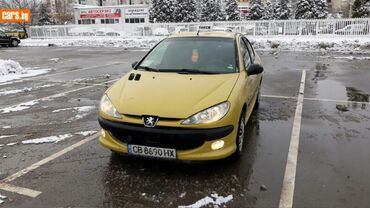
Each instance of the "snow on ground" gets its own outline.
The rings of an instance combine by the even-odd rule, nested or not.
[[[248,37],[257,50],[273,50],[306,51],[339,51],[344,52],[348,51],[357,52],[370,52],[370,38],[366,36],[328,36],[321,35],[317,36],[270,36]],[[95,47],[109,47],[132,48],[150,48],[164,38],[159,36],[148,36],[144,37],[75,37],[52,39],[27,39],[22,41],[21,46],[47,46],[51,44],[58,46]]]
[[[7,197],[1,194],[0,195],[0,206],[3,202],[4,204],[4,199],[8,198]]]
[[[15,137],[17,135],[2,135],[1,137],[0,135],[0,139],[6,138]]]
[[[44,88],[48,88],[56,85],[58,84],[48,84],[44,85],[35,87],[27,87],[20,89],[9,90],[5,89],[0,91],[0,96],[6,95],[10,95],[19,93],[24,92],[29,92],[33,90],[43,89]]]
[[[340,59],[355,60],[370,60],[370,57],[362,57],[348,56],[341,56],[343,57],[337,56],[339,57],[332,57],[335,59]]]
[[[92,110],[95,109],[95,106],[82,106],[80,107],[67,108],[59,109],[52,111],[52,113],[57,113],[65,111],[69,111],[73,110],[72,111],[77,114],[73,117],[66,120],[68,121],[64,122],[67,123],[80,119],[84,118],[84,117],[91,113]]]
[[[94,134],[98,131],[80,131],[82,132],[77,132],[75,133],[76,135],[89,136]]]
[[[65,139],[69,138],[73,136],[72,134],[62,134],[64,135],[52,136],[46,137],[22,141],[22,144],[34,144],[51,143],[57,143]]]
[[[38,104],[39,102],[39,100],[32,100],[34,101],[30,101],[26,102],[16,105],[8,107],[1,109],[0,110],[1,113],[8,113],[12,112],[23,111],[23,110],[31,108],[32,106]]]
[[[183,206],[179,206],[179,208],[200,208],[209,205],[214,205],[219,206],[228,202],[232,200],[234,196],[230,195],[226,197],[218,196],[218,194],[216,193],[213,194],[211,194],[211,197],[207,196],[204,198],[199,200],[195,203],[191,205]]]
[[[48,69],[34,69],[27,67],[25,68],[21,66],[18,62],[11,60],[6,60],[0,59],[0,83],[18,79],[22,78],[35,76],[46,73],[50,70]]]
[[[21,41],[21,46],[49,46],[49,44],[66,47],[72,46],[81,47],[108,47],[131,48],[150,48],[164,38],[162,37],[124,37],[120,38],[104,37],[72,37],[68,38],[48,39],[26,39]]]
[[[10,126],[4,126],[1,128],[6,129],[10,129],[12,127]]]

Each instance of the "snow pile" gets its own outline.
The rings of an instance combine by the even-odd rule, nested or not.
[[[69,138],[73,136],[72,134],[66,134],[62,135],[54,136],[39,138],[35,139],[27,140],[22,141],[22,144],[34,144],[51,143],[57,143],[65,139]]]
[[[149,37],[119,37],[115,38],[109,37],[74,37],[63,39],[26,39],[22,41],[21,46],[37,46],[35,47],[43,46],[48,46],[51,44],[56,46],[69,47],[73,46],[80,47],[107,47],[130,48],[151,48],[157,43],[165,37],[156,36],[151,36]]]
[[[10,74],[22,74],[26,73],[25,69],[17,62],[16,62],[12,60],[6,60],[0,59],[0,76],[2,76]]]
[[[355,52],[370,52],[370,40],[367,36],[359,37],[337,36],[321,36],[278,36],[248,37],[253,44],[256,50],[276,50],[299,51],[337,51],[344,52],[348,51]],[[165,37],[161,36],[149,36],[147,37],[114,38],[100,37],[73,38],[65,39],[27,39],[22,42],[22,46],[48,46],[48,44],[53,44],[57,46],[68,47],[72,46],[79,47],[105,47],[130,48],[140,48],[149,49]]]
[[[211,197],[207,196],[204,198],[199,200],[195,203],[191,205],[183,206],[179,206],[179,208],[198,208],[203,207],[207,205],[215,205],[219,206],[228,202],[232,200],[234,196],[230,195],[226,197],[218,196],[218,194],[216,193],[213,194],[211,194]]]
[[[0,194],[0,206],[3,202],[4,204],[4,199],[8,198],[7,197],[3,195]]]
[[[334,37],[318,36],[302,36],[298,37],[280,36],[275,37],[255,37],[249,38],[251,42],[256,50],[273,50],[296,51],[326,51],[349,52],[370,52],[370,39],[366,37]]]
[[[48,72],[48,70],[46,69],[37,70],[33,70],[29,68],[23,68],[18,62],[11,60],[6,60],[0,59],[0,83],[2,82],[6,82],[12,80],[19,79],[25,77],[29,77],[39,75]]]

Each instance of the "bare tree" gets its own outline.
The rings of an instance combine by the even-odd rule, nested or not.
[[[71,22],[73,18],[73,11],[70,9],[72,8],[69,2],[70,1],[57,1],[56,3],[56,7],[55,18],[57,23],[59,24],[63,24],[66,22]]]
[[[37,11],[41,2],[40,0],[1,0],[0,3],[0,8],[7,9],[29,9],[31,12],[31,22],[29,23],[24,23],[26,22],[21,23],[17,23],[15,24],[19,26],[25,31],[23,32],[27,32],[26,29],[29,25],[33,23],[34,19],[34,17],[37,13]]]

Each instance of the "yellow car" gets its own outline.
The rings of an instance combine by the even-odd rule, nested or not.
[[[129,155],[190,161],[216,160],[233,155],[238,156],[242,155],[245,126],[254,108],[258,107],[263,68],[261,64],[261,59],[253,49],[249,41],[243,35],[230,32],[192,32],[178,34],[167,38],[159,43],[145,55],[143,59],[132,64],[133,69],[108,89],[101,99],[98,119],[101,127],[100,143],[114,152]]]

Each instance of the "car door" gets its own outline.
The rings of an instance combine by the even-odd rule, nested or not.
[[[246,117],[244,118],[248,119],[253,109],[253,107],[249,107],[253,105],[253,100],[255,92],[255,76],[250,76],[249,77],[246,72],[245,78],[244,76],[245,82],[244,89],[244,93],[246,93],[246,98],[247,108]],[[242,57],[245,73],[246,71],[247,73],[248,68],[253,64],[253,60],[251,55],[248,49],[248,47],[246,43],[243,39],[245,38],[241,36],[240,41],[240,46]]]

